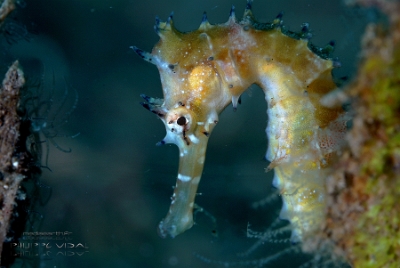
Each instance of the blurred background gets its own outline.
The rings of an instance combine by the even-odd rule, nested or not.
[[[5,70],[14,59],[19,59],[31,81],[43,79],[42,86],[53,99],[50,123],[68,119],[69,123],[56,128],[56,134],[63,137],[53,138],[55,146],[48,141],[50,150],[41,181],[43,195],[51,197],[44,206],[38,206],[34,213],[44,218],[35,223],[41,232],[67,232],[68,242],[75,245],[82,244],[87,248],[42,249],[40,256],[22,256],[13,267],[18,267],[40,261],[40,267],[217,267],[222,265],[204,260],[226,261],[230,262],[267,257],[284,249],[289,245],[273,244],[261,245],[255,252],[245,258],[236,257],[238,253],[244,252],[258,241],[246,237],[246,229],[249,223],[253,230],[262,231],[279,215],[280,203],[275,202],[254,210],[251,205],[271,194],[271,173],[263,172],[268,163],[264,159],[266,148],[266,104],[261,90],[254,85],[242,96],[242,104],[235,113],[229,106],[220,118],[220,122],[210,138],[205,167],[196,203],[208,212],[196,214],[196,226],[173,239],[160,239],[155,228],[168,211],[178,166],[178,149],[171,145],[156,148],[155,144],[165,136],[164,125],[152,114],[139,105],[141,92],[153,97],[163,97],[158,71],[154,66],[140,59],[129,47],[135,45],[148,52],[159,39],[153,29],[156,14],[164,21],[173,10],[175,26],[181,31],[191,31],[199,26],[203,11],[207,11],[210,23],[222,23],[227,21],[231,5],[235,5],[238,19],[242,15],[246,4],[246,0],[153,0],[149,1],[125,0],[18,0],[19,7],[13,16],[16,24],[23,25],[29,32],[26,38],[3,48],[1,67]],[[337,45],[334,55],[340,59],[342,67],[334,72],[336,77],[347,76],[351,78],[356,69],[361,34],[366,22],[375,18],[372,11],[346,8],[341,1],[299,0],[258,0],[253,3],[253,12],[260,22],[271,22],[280,11],[284,12],[284,25],[297,32],[303,22],[309,22],[313,35],[312,42],[321,47],[334,39]],[[294,256],[286,257],[269,265],[280,263],[292,268],[302,263]],[[72,150],[69,154],[59,150],[57,146]],[[77,95],[79,99],[76,109],[72,109]],[[40,238],[55,242],[54,236]]]

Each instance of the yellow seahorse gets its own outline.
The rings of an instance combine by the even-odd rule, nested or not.
[[[341,64],[336,60],[332,60],[333,41],[324,48],[318,48],[309,42],[311,35],[306,23],[298,34],[284,29],[280,13],[272,23],[258,23],[251,12],[252,0],[248,0],[242,20],[237,21],[233,6],[228,20],[225,24],[211,25],[208,21],[205,12],[199,29],[186,33],[181,33],[174,27],[172,14],[165,23],[156,18],[155,30],[161,38],[150,54],[136,47],[132,47],[137,54],[147,61],[156,65],[160,73],[163,90],[164,100],[141,95],[147,101],[141,105],[157,115],[165,125],[167,134],[159,144],[172,143],[179,147],[180,157],[177,181],[168,215],[159,223],[159,232],[162,237],[170,236],[174,237],[192,227],[194,202],[205,160],[207,143],[213,129],[218,122],[218,116],[231,102],[235,110],[241,93],[253,84],[260,86],[264,92],[268,107],[268,125],[266,131],[268,138],[268,148],[266,157],[271,163],[268,168],[275,171],[273,184],[280,189],[284,203],[279,217],[291,221],[293,242],[301,241],[303,237],[319,227],[325,210],[325,180],[331,166],[332,158],[338,149],[346,131],[345,113],[341,107],[328,108],[321,104],[321,97],[337,88],[330,72]]]

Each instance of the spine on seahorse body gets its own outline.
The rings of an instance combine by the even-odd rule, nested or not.
[[[201,177],[208,138],[218,121],[218,116],[231,102],[235,110],[241,94],[252,84],[257,84],[263,89],[268,105],[268,124],[267,128],[268,144],[267,159],[271,162],[269,169],[275,168],[274,185],[280,189],[284,203],[280,218],[290,220],[293,228],[292,241],[301,241],[303,236],[317,228],[322,220],[325,207],[325,180],[332,158],[339,147],[345,132],[346,121],[344,112],[341,107],[329,108],[320,103],[322,97],[336,88],[330,71],[340,64],[331,58],[334,43],[330,43],[324,48],[317,48],[308,41],[311,36],[307,24],[303,24],[301,31],[297,33],[286,30],[282,23],[281,14],[271,23],[260,23],[256,21],[251,12],[252,1],[248,0],[243,18],[238,22],[235,16],[235,10],[232,6],[228,22],[218,25],[210,25],[204,12],[200,29],[187,33],[181,33],[175,29],[171,15],[166,22],[161,22],[157,17],[155,28],[161,39],[149,54],[133,46],[136,53],[144,59],[156,65],[159,69],[164,95],[164,100],[141,95],[146,101],[143,106],[158,116],[166,126],[167,136],[158,144],[173,143],[179,147],[180,158],[177,182],[168,214],[159,225],[159,232],[162,237],[170,236],[174,237],[193,226],[193,218],[192,214],[197,187]]]

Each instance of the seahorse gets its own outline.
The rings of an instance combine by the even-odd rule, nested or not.
[[[274,169],[273,185],[279,189],[283,199],[283,207],[280,214],[280,218],[289,220],[292,228],[291,240],[296,243],[317,229],[323,220],[326,204],[325,180],[330,169],[335,155],[340,148],[346,129],[346,114],[341,106],[327,107],[321,103],[321,98],[338,88],[331,74],[333,69],[340,66],[340,62],[332,57],[335,42],[331,42],[323,48],[316,47],[309,41],[311,34],[307,23],[303,24],[300,32],[293,32],[284,28],[281,13],[270,23],[259,23],[252,14],[252,0],[247,0],[243,18],[238,22],[233,5],[227,22],[219,25],[210,25],[205,12],[199,28],[195,31],[184,33],[178,31],[174,26],[172,13],[164,23],[156,16],[155,30],[160,39],[151,52],[146,52],[134,46],[132,48],[141,58],[156,65],[160,74],[164,98],[155,98],[144,95],[143,107],[157,115],[165,125],[167,134],[157,145],[170,143],[178,145],[180,157],[177,180],[168,214],[159,224],[158,230],[161,237],[174,237],[192,227],[194,202],[205,161],[207,143],[214,128],[218,122],[218,115],[231,103],[235,110],[242,93],[254,83],[264,91],[267,104],[268,123],[266,130],[268,141],[266,159],[270,161],[268,170]]]

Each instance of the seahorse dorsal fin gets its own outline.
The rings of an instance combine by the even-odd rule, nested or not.
[[[246,25],[253,24],[254,20],[253,12],[251,10],[252,5],[253,1],[254,0],[247,0],[246,8],[245,8],[243,16],[241,23],[242,24]]]
[[[162,38],[163,38],[167,37],[169,33],[175,33],[176,29],[174,27],[173,20],[173,16],[174,12],[171,12],[167,20],[168,21],[163,22],[160,20],[158,16],[156,16],[154,28],[155,32]]]
[[[212,26],[209,22],[207,17],[207,13],[205,11],[203,14],[201,23],[199,27],[199,30],[201,30],[205,31],[212,27]]]
[[[226,23],[227,25],[236,23],[235,7],[233,4],[230,11],[230,13],[227,23]]]
[[[251,12],[252,8],[252,6],[253,0],[247,0],[246,6],[245,9],[245,15],[246,13],[247,12]]]
[[[276,25],[276,27],[280,27],[283,23],[282,17],[283,19],[283,14],[284,14],[282,10],[276,17],[273,21],[272,24]]]

